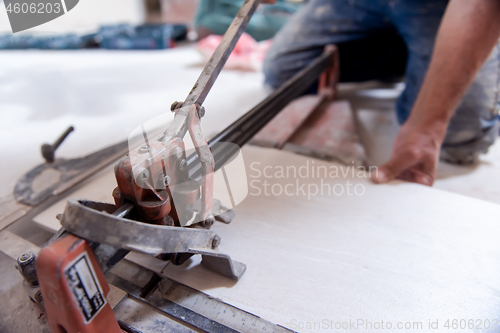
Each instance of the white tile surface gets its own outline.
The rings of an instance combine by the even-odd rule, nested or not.
[[[441,332],[447,319],[497,318],[500,296],[499,292],[500,270],[497,264],[500,254],[498,243],[500,205],[495,204],[415,184],[397,182],[387,185],[376,185],[363,178],[349,177],[340,179],[328,178],[323,180],[332,186],[339,184],[346,187],[346,180],[365,187],[365,194],[360,196],[334,195],[303,196],[250,195],[236,209],[236,219],[229,225],[215,224],[212,229],[222,237],[221,251],[248,265],[247,272],[238,283],[222,278],[198,266],[199,258],[180,266],[169,265],[164,272],[167,276],[271,321],[302,332],[377,331],[363,327],[344,330],[324,328],[324,321],[345,322],[367,320],[373,323],[390,322],[395,328],[398,322],[423,322],[423,331],[428,331],[428,320],[439,320]],[[267,149],[246,147],[244,156],[247,163],[262,161],[265,166],[305,165],[308,158]],[[266,179],[272,184],[295,184],[295,178]],[[320,180],[313,177],[299,180],[304,184],[318,184]],[[321,328],[307,329],[307,323],[320,322]],[[380,331],[415,332],[420,330],[410,329]]]
[[[386,185],[376,185],[367,180],[367,176],[347,169],[346,176],[334,177],[330,172],[341,165],[315,160],[287,152],[248,146],[242,149],[249,181],[258,181],[250,185],[249,196],[235,209],[236,217],[230,225],[217,223],[211,228],[223,239],[219,250],[248,265],[247,271],[238,283],[200,267],[197,256],[182,266],[167,265],[162,274],[273,322],[303,332],[318,332],[318,328],[307,329],[307,323],[327,323],[358,321],[402,323],[422,323],[425,332],[429,321],[439,320],[442,330],[447,319],[495,319],[500,302],[500,269],[497,264],[500,257],[498,242],[500,205],[415,184],[396,182]],[[114,176],[109,171],[78,191],[74,196],[102,200],[104,191],[109,198]],[[36,223],[57,231],[59,225],[53,216],[64,208],[64,200],[35,218]],[[287,166],[308,167],[309,173],[295,178],[292,172],[283,178],[259,176],[257,170],[268,168],[267,175]],[[326,166],[330,176],[312,177],[312,167]],[[288,194],[277,194],[288,185]],[[338,332],[334,329],[320,329],[326,332]],[[320,188],[324,188],[323,193],[313,194]],[[328,193],[324,184],[332,189]],[[419,331],[414,329],[396,331]]]

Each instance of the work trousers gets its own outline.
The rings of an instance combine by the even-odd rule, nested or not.
[[[310,0],[299,12],[294,15],[274,39],[273,45],[267,55],[264,65],[266,83],[275,89],[307,65],[322,53],[325,45],[334,43],[339,47],[340,61],[340,82],[358,82],[370,80],[392,80],[404,77],[405,87],[396,104],[397,116],[400,123],[404,123],[408,117],[419,91],[430,61],[438,28],[447,5],[447,0]],[[498,44],[476,76],[450,121],[442,149],[442,156],[453,163],[468,163],[475,159],[479,153],[486,152],[498,134],[498,115],[500,50]]]

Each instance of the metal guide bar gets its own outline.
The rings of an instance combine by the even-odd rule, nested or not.
[[[183,104],[186,106],[194,104],[202,105],[207,95],[214,83],[243,32],[246,28],[250,20],[261,1],[262,0],[246,0],[240,9],[236,16],[227,30],[218,46],[204,68],[200,76]]]
[[[163,279],[159,285],[159,289],[164,298],[182,306],[240,332],[294,332],[288,329],[270,322],[255,315],[240,309],[192,288],[169,279]]]
[[[130,297],[146,304],[164,313],[171,318],[175,318],[177,322],[185,323],[189,327],[193,327],[208,332],[260,332],[293,333],[294,331],[268,321],[250,313],[223,302],[222,300],[214,298],[202,292],[167,278],[163,278],[159,283],[157,288],[147,296],[141,297],[141,288],[130,282],[112,273],[108,273],[107,278],[110,283],[128,293]]]
[[[108,273],[106,276],[109,282],[118,288],[128,293],[129,297],[150,306],[163,313],[169,318],[188,327],[195,328],[206,332],[235,333],[236,331],[228,327],[173,302],[163,297],[157,288],[151,294],[141,297],[142,289],[133,283],[126,280],[112,273]]]

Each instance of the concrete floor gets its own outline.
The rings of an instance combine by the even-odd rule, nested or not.
[[[79,1],[76,7],[64,15],[54,20],[20,33],[21,34],[50,34],[73,33],[90,33],[96,31],[101,24],[117,24],[126,22],[133,24],[138,24],[143,22],[145,17],[145,13],[142,0],[108,0],[104,1],[96,0],[87,0],[83,1]],[[11,29],[6,10],[0,10],[0,34],[5,33],[10,33]],[[0,0],[0,6],[4,7],[3,0]]]

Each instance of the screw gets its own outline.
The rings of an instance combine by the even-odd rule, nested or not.
[[[177,146],[173,149],[172,153],[173,151],[173,156],[176,158],[174,159],[178,159],[182,158],[183,152],[181,147]]]
[[[215,249],[220,245],[221,241],[221,240],[220,236],[216,235],[215,235],[212,241],[212,248]]]
[[[183,102],[176,101],[172,103],[170,108],[172,112],[176,112],[174,111],[182,107],[183,103]]]
[[[74,127],[70,126],[52,145],[48,144],[43,144],[41,147],[41,152],[43,157],[46,161],[48,163],[52,163],[54,160],[55,156],[55,152],[56,150],[66,138],[74,129]]]
[[[202,106],[197,106],[197,113],[199,118],[201,119],[205,114],[205,108]]]
[[[185,159],[182,159],[179,163],[179,168],[182,172],[183,171],[187,168],[187,163]]]

